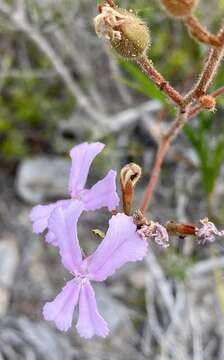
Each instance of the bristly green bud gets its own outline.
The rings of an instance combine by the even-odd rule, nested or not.
[[[145,54],[148,49],[150,45],[150,34],[148,29],[146,25],[143,20],[139,18],[131,12],[124,9],[116,8],[112,8],[106,5],[101,8],[101,12],[95,19],[95,26],[96,32],[99,37],[103,37],[109,40],[112,47],[119,55],[127,59],[135,59],[140,57]]]
[[[117,10],[127,19],[124,22],[120,27],[121,39],[111,39],[111,44],[115,51],[124,58],[131,59],[140,57],[145,54],[148,49],[150,45],[150,36],[149,31],[146,25],[143,20],[134,15],[134,14],[122,9]]]
[[[177,17],[181,18],[189,16],[194,10],[198,4],[199,0],[161,0],[161,1],[168,13],[175,17]]]

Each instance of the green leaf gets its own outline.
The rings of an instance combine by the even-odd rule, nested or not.
[[[3,142],[1,146],[1,149],[4,156],[6,160],[10,160],[14,159],[18,160],[23,158],[27,153],[28,150],[24,140],[24,137],[19,132],[15,130],[15,131],[9,133],[9,135]]]
[[[219,140],[217,137],[217,128],[215,133],[213,127],[214,123],[210,114],[203,113],[198,117],[197,127],[193,127],[189,125],[186,125],[185,132],[193,147],[196,153],[200,163],[200,168],[203,185],[205,190],[208,195],[213,191],[218,177],[220,173],[221,166],[224,160],[224,142],[221,136]],[[216,141],[215,148],[211,140],[213,140],[213,131]]]

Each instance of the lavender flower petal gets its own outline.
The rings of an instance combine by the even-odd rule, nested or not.
[[[101,152],[105,145],[99,142],[91,143],[92,144],[84,143],[74,147],[70,152],[70,156],[72,160],[72,165],[70,173],[69,184],[69,190],[72,197],[77,196],[80,191],[84,189],[90,167],[92,162],[97,155]]]
[[[29,217],[33,224],[33,232],[37,234],[39,234],[43,232],[47,227],[48,225],[48,221],[49,217],[53,210],[57,207],[57,203],[52,203],[54,204],[44,205],[38,205],[36,206],[32,209]]]
[[[87,282],[83,284],[80,295],[79,306],[79,317],[78,322],[76,326],[77,330],[80,335],[85,338],[90,338],[94,335],[105,337],[108,335],[109,331],[107,324],[98,311],[95,297],[94,290],[88,280]]]
[[[43,232],[48,226],[48,221],[51,214],[55,208],[61,206],[61,207],[65,207],[69,204],[70,200],[60,200],[56,202],[51,204],[45,205],[38,205],[34,207],[31,211],[30,215],[30,219],[33,224],[33,232],[37,234],[39,234]]]
[[[52,302],[47,302],[43,308],[43,315],[46,320],[55,322],[57,328],[62,331],[66,331],[70,328],[72,324],[73,314],[74,310],[79,298],[80,289],[80,285],[73,279],[68,282],[62,290]]]
[[[70,206],[64,209],[60,208],[56,208],[53,212],[49,220],[49,229],[55,236],[58,244],[62,262],[66,269],[74,273],[78,270],[80,265],[82,261],[82,255],[77,234],[77,222],[83,210],[83,203],[79,200],[71,202]]]
[[[136,226],[133,222],[132,217],[129,217],[124,214],[118,214],[112,217],[109,223],[109,228],[104,239],[93,254],[87,259],[89,271],[92,278],[97,281],[104,281],[107,277],[112,275],[115,271],[127,262],[141,260],[146,255],[147,249],[147,242],[141,239],[136,232]]]
[[[58,246],[58,243],[56,238],[53,232],[49,231],[48,231],[45,237],[46,242],[56,247]]]
[[[113,210],[118,206],[119,202],[119,198],[116,191],[116,172],[112,170],[110,170],[106,176],[101,180],[96,183],[91,189],[86,191],[83,196],[82,199],[84,202],[85,206],[85,210],[90,211],[99,209],[103,207],[107,207],[111,212]]]

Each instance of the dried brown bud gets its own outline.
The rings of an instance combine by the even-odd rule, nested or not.
[[[179,17],[182,18],[190,15],[196,7],[198,4],[199,0],[161,0],[162,3],[169,14],[175,17]]]
[[[122,187],[126,187],[128,183],[130,183],[131,182],[133,187],[135,187],[136,183],[137,183],[141,176],[141,167],[138,165],[134,163],[129,163],[122,168],[120,172],[120,176]]]
[[[125,214],[129,215],[130,213],[134,195],[134,189],[141,176],[141,167],[134,163],[129,163],[122,168],[120,172],[120,179],[122,194],[123,202],[123,206]]]
[[[103,37],[109,40],[112,47],[119,55],[125,58],[130,59],[135,59],[140,57],[145,54],[148,49],[150,45],[150,36],[149,31],[146,25],[143,20],[139,18],[131,12],[124,9],[117,8],[113,8],[109,5],[105,5],[101,7],[101,13],[94,19],[96,33],[99,37]]]
[[[216,110],[215,109],[216,104],[216,100],[213,96],[209,95],[204,95],[200,97],[199,100],[200,105],[205,109],[212,111]]]

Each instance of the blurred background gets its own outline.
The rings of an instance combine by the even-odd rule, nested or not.
[[[74,327],[66,334],[58,332],[53,325],[42,320],[42,306],[47,301],[53,299],[64,283],[66,275],[63,271],[56,249],[46,244],[44,239],[33,234],[28,216],[32,206],[68,196],[67,187],[70,164],[68,152],[71,147],[83,141],[103,141],[107,146],[91,167],[90,184],[103,177],[110,168],[118,170],[127,162],[134,161],[142,166],[144,175],[136,191],[135,207],[139,206],[155,154],[159,131],[167,128],[174,115],[173,109],[164,97],[134,64],[117,58],[107,44],[97,38],[94,32],[93,19],[97,12],[95,0],[0,0],[0,296],[0,360],[59,360],[63,359],[116,360],[148,359],[157,360],[224,360],[224,252],[223,239],[210,246],[199,247],[192,238],[172,238],[170,248],[162,252],[152,244],[145,262],[125,266],[103,285],[96,287],[98,304],[111,329],[110,336],[105,340],[96,338],[87,341],[79,338]],[[203,112],[189,124],[173,145],[166,160],[148,216],[164,223],[169,220],[195,223],[207,215],[223,229],[224,201],[224,131],[223,112],[224,98],[219,98],[216,113]],[[188,91],[197,78],[209,50],[206,46],[197,44],[188,34],[183,24],[168,17],[157,0],[119,0],[121,7],[132,9],[145,19],[151,29],[152,43],[149,55],[160,72],[183,93]],[[94,228],[105,230],[109,215],[105,210],[83,215],[79,224],[79,237],[87,253],[91,252],[99,241],[90,230]],[[199,18],[213,33],[217,32],[223,20],[224,0],[201,0],[197,13]],[[224,84],[224,71],[223,66],[211,87],[211,91]]]

